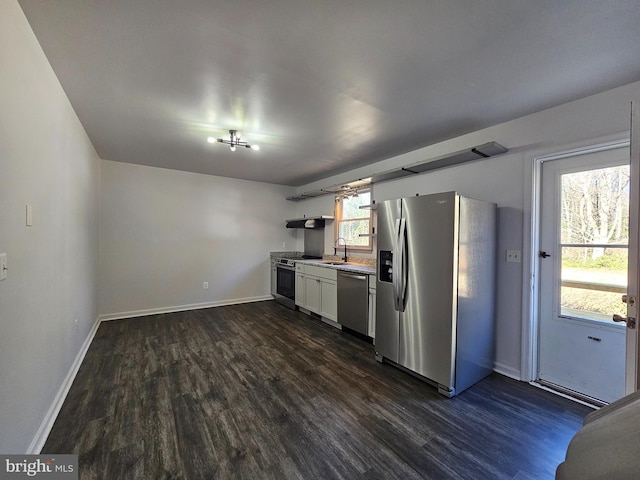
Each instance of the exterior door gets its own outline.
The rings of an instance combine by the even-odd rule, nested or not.
[[[538,380],[553,387],[603,402],[610,402],[625,395],[625,358],[626,330],[623,322],[614,322],[627,316],[626,306],[622,302],[622,296],[627,293],[629,226],[629,148],[626,143],[574,152],[565,157],[544,162],[542,166],[542,183],[540,219],[539,351]]]

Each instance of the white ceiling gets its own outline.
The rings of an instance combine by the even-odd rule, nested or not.
[[[18,0],[100,157],[111,160],[296,186],[614,87],[640,80],[640,6],[637,0],[284,0],[257,2],[243,0]],[[261,145],[260,152],[239,148],[234,154],[223,144],[208,144],[207,136],[228,137],[228,129],[242,130],[244,139]]]

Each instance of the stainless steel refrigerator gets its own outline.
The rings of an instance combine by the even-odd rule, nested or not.
[[[418,375],[438,387],[439,392],[449,397],[454,396],[488,375],[493,370],[494,334],[494,309],[496,254],[496,205],[464,197],[452,192],[383,201],[377,206],[377,274],[375,343],[376,359],[386,361]]]

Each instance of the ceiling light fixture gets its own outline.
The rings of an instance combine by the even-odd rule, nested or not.
[[[242,147],[249,148],[253,150],[260,150],[259,145],[253,144],[253,145],[246,142],[240,140],[241,134],[236,130],[229,130],[230,137],[229,141],[221,138],[208,137],[207,140],[210,143],[215,143],[217,142],[229,145],[231,151],[235,151],[237,147]]]

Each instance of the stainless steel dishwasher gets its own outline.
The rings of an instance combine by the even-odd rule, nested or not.
[[[342,270],[338,270],[337,275],[337,295],[338,313],[337,320],[341,325],[364,335],[368,335],[368,276],[365,274],[360,274],[353,272],[347,272]]]

